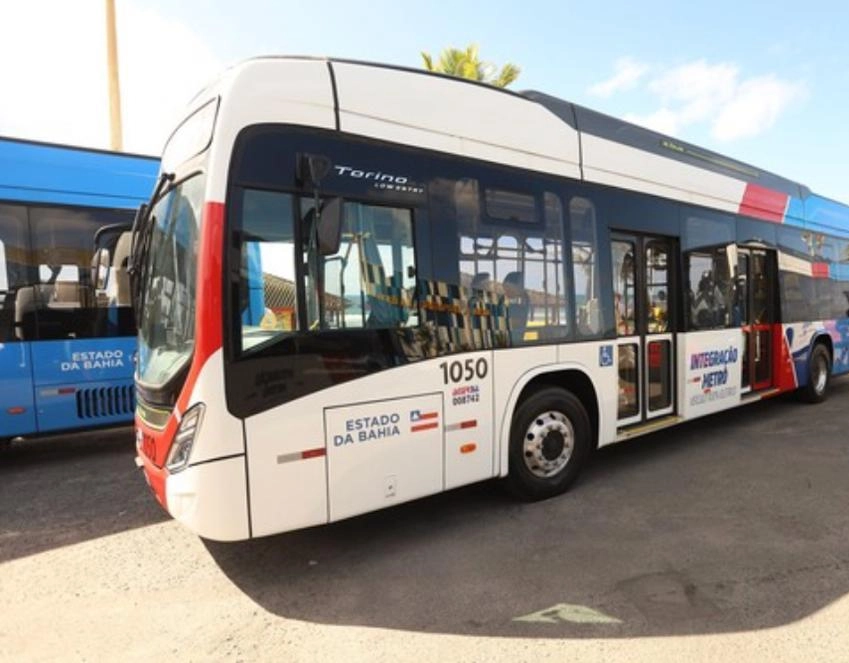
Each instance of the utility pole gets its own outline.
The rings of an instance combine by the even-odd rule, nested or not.
[[[122,130],[119,75],[118,66],[117,41],[114,0],[105,0],[106,8],[107,54],[110,115],[110,148],[115,151],[122,151]]]

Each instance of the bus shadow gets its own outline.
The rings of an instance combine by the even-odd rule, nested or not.
[[[133,461],[135,453],[132,428],[81,432],[19,442],[0,452],[0,563],[159,522],[168,518],[153,499]]]
[[[829,401],[813,408],[788,399],[759,403],[599,451],[578,485],[564,496],[535,504],[516,503],[492,481],[331,525],[235,544],[204,542],[215,561],[232,582],[264,609],[282,617],[326,624],[366,626],[422,632],[515,637],[623,637],[743,631],[773,627],[806,617],[849,592],[849,509],[849,443],[845,427],[849,380],[835,382]]]

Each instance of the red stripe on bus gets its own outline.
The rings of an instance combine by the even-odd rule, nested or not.
[[[430,429],[438,428],[439,424],[438,422],[430,422],[432,423],[427,423],[419,425],[412,426],[411,431],[414,432],[418,432]]]
[[[177,403],[176,409],[181,412],[185,411],[199,373],[211,355],[222,347],[223,266],[224,240],[224,203],[209,202],[204,205],[202,215],[198,256],[197,289],[195,300],[197,304],[195,326],[195,346],[193,359],[189,372]]]
[[[782,223],[789,198],[787,194],[769,189],[752,183],[748,183],[740,204],[739,213],[774,223]]]
[[[165,456],[176,429],[176,419],[172,414],[164,431],[156,430],[147,425],[137,413],[135,420],[135,425],[137,433],[136,448],[138,457],[142,460],[142,467],[147,483],[161,506],[167,510],[167,497],[165,483],[168,475],[167,470],[163,467]],[[163,442],[169,441],[168,446]]]
[[[778,323],[774,324],[772,334],[774,351],[773,358],[773,369],[775,377],[774,385],[783,392],[794,390],[797,386],[797,378],[790,344],[782,324]]]
[[[322,447],[301,452],[301,459],[307,459],[312,458],[321,457],[326,455],[326,449]]]

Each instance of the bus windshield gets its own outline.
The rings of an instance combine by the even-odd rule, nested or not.
[[[138,361],[138,381],[149,388],[161,388],[187,364],[194,348],[197,253],[204,184],[203,175],[196,175],[172,187],[155,205],[150,216],[150,236],[147,255],[142,257],[143,265],[141,289],[144,294],[138,321],[139,338]]]

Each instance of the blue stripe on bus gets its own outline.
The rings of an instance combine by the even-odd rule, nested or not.
[[[849,225],[849,213],[846,206],[826,198],[812,194],[804,199],[804,217],[807,223],[806,227],[819,230],[823,232],[836,233],[842,236],[846,237],[846,230]]]

